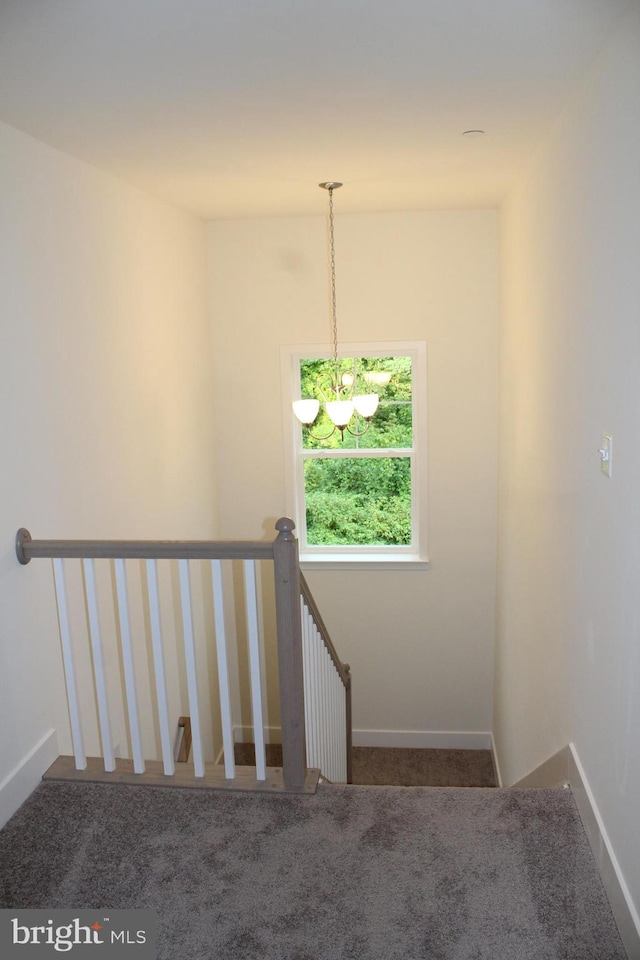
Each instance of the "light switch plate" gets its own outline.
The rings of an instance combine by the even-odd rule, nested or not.
[[[601,447],[599,451],[601,459],[601,470],[607,477],[612,478],[612,436],[603,432],[602,437]]]

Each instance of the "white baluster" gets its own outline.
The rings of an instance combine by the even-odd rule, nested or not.
[[[261,780],[266,780],[266,764],[263,717],[260,659],[255,561],[245,559],[244,566],[248,637],[250,661],[250,670],[252,705],[256,767],[256,779]]]
[[[310,737],[313,760],[312,766],[320,769],[320,753],[319,749],[320,737],[318,709],[318,702],[319,680],[317,672],[317,633],[316,626],[311,613],[307,610],[306,619],[308,635],[309,635],[310,664],[309,668],[311,731]]]
[[[323,752],[322,748],[323,742],[322,677],[321,665],[322,647],[322,639],[314,620],[312,620],[312,625],[314,648],[314,671],[315,693],[314,699],[315,721],[315,742],[316,764],[326,776],[326,773],[323,768]]]
[[[337,753],[338,781],[345,782],[345,777],[343,773],[344,764],[343,759],[346,741],[345,730],[345,725],[341,724],[342,710],[342,703],[344,699],[344,688],[339,674],[336,674],[337,679],[336,686],[336,735]]]
[[[301,614],[302,636],[303,668],[304,697],[305,713],[305,731],[307,758],[307,765],[313,768],[312,731],[311,700],[311,693],[312,687],[311,682],[309,658],[310,660],[310,642],[308,616],[308,611],[302,595],[300,598]]]
[[[305,695],[305,717],[307,736],[308,765],[320,767],[324,775],[335,782],[346,782],[346,692],[339,673],[330,655],[323,638],[303,598],[301,598],[301,611],[303,634],[303,652]]]
[[[338,732],[340,747],[340,752],[341,782],[347,783],[347,764],[346,760],[347,750],[346,723],[346,689],[341,680],[339,691],[340,697],[339,701],[338,722]]]
[[[227,779],[235,779],[235,765],[229,677],[227,654],[222,575],[222,566],[220,560],[211,560],[214,607],[214,617],[219,686],[225,774]]]
[[[157,571],[157,561],[149,558],[146,562],[147,578],[147,590],[149,605],[157,703],[164,771],[165,775],[172,776],[175,770],[168,705],[163,645],[158,586]]]
[[[319,632],[316,627],[315,632],[315,670],[317,689],[317,718],[318,740],[318,765],[324,775],[327,776],[326,765],[323,748],[324,738],[324,708],[323,683],[324,683],[321,645]]]
[[[329,748],[330,740],[330,730],[329,723],[331,715],[329,699],[329,682],[328,655],[323,643],[320,652],[322,663],[322,733],[323,745],[322,758],[326,775],[331,779],[331,756]]]
[[[204,766],[198,697],[197,676],[193,622],[191,603],[191,591],[189,569],[189,561],[181,558],[178,562],[180,584],[183,630],[188,694],[191,724],[193,757],[194,761],[194,773],[196,777],[204,777]]]
[[[324,656],[325,662],[326,675],[327,711],[327,745],[329,777],[331,780],[335,780],[335,775],[333,759],[333,690],[332,663],[328,653],[325,648]]]
[[[56,557],[53,562],[54,572],[54,579],[58,609],[59,625],[62,649],[72,739],[76,768],[83,771],[87,765],[80,715],[71,638],[69,623],[63,560]]]
[[[133,757],[134,773],[143,773],[145,768],[141,742],[137,697],[129,615],[128,598],[125,567],[125,561],[119,558],[115,560],[116,585],[120,632],[121,637],[126,696]]]
[[[312,736],[313,766],[320,769],[321,765],[320,744],[320,724],[319,703],[320,679],[318,671],[318,637],[315,622],[309,616],[310,652],[311,709],[312,717]]]
[[[328,776],[328,772],[326,768],[326,762],[324,754],[324,723],[325,719],[324,702],[324,679],[322,653],[320,643],[320,636],[316,627],[316,642],[315,646],[316,660],[317,706],[318,728],[318,764],[324,776]]]
[[[335,780],[334,757],[333,758],[334,745],[334,723],[333,700],[333,664],[329,654],[325,648],[325,655],[327,675],[327,691],[328,713],[328,731],[327,740],[329,759],[329,765],[331,770],[330,779]]]
[[[335,666],[331,662],[331,687],[330,691],[331,703],[331,748],[332,758],[331,760],[333,773],[331,779],[336,783],[338,779],[338,748],[336,722],[337,714],[337,704],[336,673]]]
[[[340,745],[339,758],[340,756],[340,782],[346,782],[346,715],[345,710],[346,690],[340,678],[338,689],[339,696],[338,705],[338,741]]]
[[[112,741],[107,689],[99,616],[98,611],[94,559],[84,558],[83,563],[86,595],[89,620],[89,632],[92,649],[98,711],[98,715],[105,771],[110,772],[114,771],[116,767]]]
[[[346,727],[346,705],[347,691],[341,681],[340,690],[339,732],[341,747],[341,782],[347,783],[347,750]]]

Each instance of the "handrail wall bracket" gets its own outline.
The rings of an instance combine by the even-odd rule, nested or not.
[[[15,545],[17,558],[20,564],[25,565],[31,561],[31,557],[26,556],[24,548],[25,543],[30,542],[32,538],[29,532],[26,528],[21,528],[17,531]]]

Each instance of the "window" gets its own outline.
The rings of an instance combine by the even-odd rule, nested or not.
[[[340,373],[354,374],[358,392],[378,393],[380,403],[368,429],[360,417],[354,417],[355,430],[361,437],[335,431],[323,407],[310,432],[299,424],[291,409],[291,400],[302,398],[324,399],[317,385],[325,375],[330,378],[334,364],[324,347],[282,347],[283,385],[288,508],[296,523],[302,562],[324,565],[331,562],[373,564],[425,564],[426,558],[426,344],[422,342],[405,343],[349,344],[340,347]]]

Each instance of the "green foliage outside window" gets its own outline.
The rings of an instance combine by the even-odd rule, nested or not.
[[[338,430],[326,440],[315,440],[304,430],[303,435],[303,449],[338,449],[389,448],[410,447],[412,443],[412,382],[410,357],[388,357],[384,358],[347,358],[339,360],[339,376],[345,373],[354,373],[356,378],[356,393],[375,393],[379,394],[379,404],[370,429],[361,439],[356,439],[346,432],[342,441]],[[335,374],[333,361],[324,359],[300,361],[301,399],[316,398],[322,403],[337,398],[330,394],[328,387]],[[332,425],[322,405],[319,415],[313,427],[313,434],[322,437],[331,433]],[[365,381],[365,375],[374,372],[387,372],[392,375],[387,385],[380,386]],[[365,425],[360,418],[356,417],[356,432],[361,432]]]
[[[356,438],[345,432],[344,442],[338,430],[326,440],[316,440],[303,430],[303,450],[367,449],[390,450],[390,456],[306,457],[304,463],[307,540],[308,545],[410,545],[411,539],[411,459],[400,451],[412,446],[411,357],[340,359],[339,373],[351,372],[356,376],[357,393],[378,393],[380,402],[369,429],[363,437]],[[303,360],[300,364],[302,398],[316,397],[322,402],[333,397],[317,388],[323,377],[329,382],[334,376],[334,363],[329,360]],[[331,424],[322,407],[312,432],[321,437],[331,432]],[[386,386],[367,382],[366,373],[386,371],[392,375]],[[365,425],[361,420],[356,426],[359,432]]]
[[[305,463],[307,542],[311,545],[407,545],[411,543],[411,489],[410,460],[406,458],[384,458],[370,459],[309,459]]]

